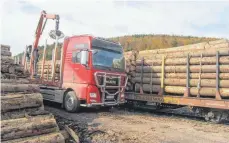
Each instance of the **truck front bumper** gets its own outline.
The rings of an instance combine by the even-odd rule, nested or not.
[[[94,103],[86,104],[82,104],[79,106],[85,107],[89,107],[102,106],[117,106],[125,103],[125,101],[121,101],[119,102],[112,102],[98,103]]]

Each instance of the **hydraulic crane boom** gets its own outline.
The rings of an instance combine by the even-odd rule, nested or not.
[[[31,51],[30,66],[30,70],[31,76],[35,76],[36,74],[36,65],[38,58],[38,45],[40,37],[41,36],[44,29],[46,25],[48,19],[51,19],[56,21],[55,32],[56,35],[58,35],[62,32],[59,32],[59,15],[53,14],[48,14],[44,11],[42,11],[40,17],[36,30],[35,35],[35,40],[33,44],[32,50]]]

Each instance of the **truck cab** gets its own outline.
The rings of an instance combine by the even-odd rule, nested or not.
[[[102,38],[98,38],[90,35],[81,35],[79,36],[74,36],[65,38],[62,49],[60,64],[60,78],[58,86],[51,86],[47,84],[43,83],[41,87],[41,92],[45,100],[50,100],[55,102],[62,103],[63,106],[67,111],[72,112],[79,110],[80,106],[88,107],[99,106],[115,106],[124,103],[124,92],[127,81],[127,77],[125,73],[125,63],[122,46],[119,44]]]

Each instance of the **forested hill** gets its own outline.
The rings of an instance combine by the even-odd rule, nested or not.
[[[116,42],[120,42],[122,46],[123,46],[125,51],[135,50],[139,50],[160,49],[173,47],[191,44],[197,43],[214,40],[217,40],[217,38],[198,37],[186,36],[166,35],[147,35],[139,34],[137,35],[132,35],[124,36],[109,38],[111,40]],[[47,50],[46,57],[47,60],[51,60],[52,52],[53,47],[54,49],[54,44],[52,44],[47,46]],[[44,46],[40,46],[39,49],[39,51],[40,55],[42,55],[43,50]],[[21,57],[24,54],[22,53],[18,55]],[[60,49],[58,52],[58,55],[60,55]],[[58,45],[61,47],[62,45],[63,44]],[[58,60],[60,57],[61,56],[58,56]],[[39,57],[41,58],[42,56]]]
[[[181,46],[185,45],[198,43],[207,41],[216,40],[218,39],[216,38],[198,37],[189,36],[185,36],[167,35],[146,35],[141,34],[137,35],[125,36],[111,38],[113,41],[120,42],[123,47],[124,47],[125,51],[129,51],[133,49],[137,50],[141,50],[160,49],[174,47]]]

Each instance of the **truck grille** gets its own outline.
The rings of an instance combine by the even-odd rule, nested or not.
[[[120,74],[109,73],[103,72],[95,72],[94,75],[95,81],[97,86],[100,90],[101,98],[102,102],[111,102],[115,103],[119,102],[120,99],[119,96],[124,89],[126,85],[128,77],[127,79],[126,75]]]
[[[119,81],[120,79],[116,76],[107,76],[106,79],[106,86],[118,86],[119,85]],[[100,85],[104,85],[104,78],[106,77],[98,75],[97,77],[98,81],[98,82]]]

